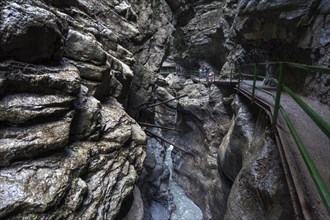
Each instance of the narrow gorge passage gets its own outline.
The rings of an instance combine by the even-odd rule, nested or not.
[[[313,65],[324,68],[330,66],[330,4],[329,0],[147,0],[0,0],[0,219],[33,219],[140,220],[201,219],[205,220],[268,219],[329,219],[329,214],[315,193],[297,203],[295,198],[302,195],[290,183],[279,152],[279,147],[267,114],[256,105],[236,91],[230,82],[232,78],[237,84],[242,64],[282,61]],[[297,95],[310,99],[328,113],[330,102],[330,75],[315,71],[297,70],[287,67],[284,81]],[[280,68],[271,66],[256,71],[268,77],[267,85],[274,84],[272,77],[279,75]],[[212,84],[213,78],[227,81],[226,85]],[[330,178],[327,167],[322,167],[322,173]],[[324,138],[323,143],[330,145],[330,140]]]
[[[172,127],[173,131],[166,129],[145,127],[162,138],[149,137],[146,161],[140,187],[145,205],[145,219],[158,219],[169,218],[176,219],[177,215],[176,210],[189,213],[189,208],[175,203],[176,199],[171,187],[171,176],[177,186],[201,209],[203,219],[221,219],[228,215],[236,215],[235,206],[241,203],[248,209],[258,209],[261,204],[257,201],[261,199],[265,208],[272,204],[279,204],[273,211],[279,215],[292,215],[285,207],[289,206],[288,191],[276,146],[267,133],[268,121],[256,106],[251,106],[249,102],[238,97],[231,86],[218,87],[212,84],[200,83],[195,83],[190,79],[171,73],[165,77],[158,75],[162,82],[155,91],[155,96],[160,105],[155,105],[147,111],[154,111],[151,123],[163,127]],[[263,181],[270,181],[268,187],[262,189],[262,182],[253,181],[260,173],[271,172],[271,175],[263,177]],[[173,164],[167,165],[169,142],[174,144],[172,155]],[[273,193],[276,198],[268,197],[268,193]],[[250,216],[257,216],[258,210]],[[164,99],[173,101],[164,103]],[[151,121],[150,112],[147,119]],[[260,162],[254,163],[256,157]],[[266,214],[259,213],[259,217],[263,216]],[[177,101],[172,97],[180,97]],[[251,214],[245,213],[240,213],[246,216]],[[255,194],[255,190],[261,193]],[[248,202],[254,199],[254,203]],[[242,189],[236,191],[237,187]],[[172,173],[169,169],[173,169]]]

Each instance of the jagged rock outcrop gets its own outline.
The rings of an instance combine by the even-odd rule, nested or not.
[[[0,2],[0,157],[0,218],[15,219],[19,218],[94,219],[115,219],[118,214],[125,216],[129,210],[120,208],[132,195],[138,176],[141,172],[146,150],[146,135],[139,125],[125,112],[130,86],[135,75],[144,77],[143,69],[150,75],[159,68],[171,40],[171,12],[166,3],[153,0],[143,1],[92,1],[78,0],[64,1],[42,0],[5,0]],[[147,94],[152,80],[145,79]],[[149,99],[142,91],[141,98]]]
[[[233,102],[234,115],[230,129],[224,138],[219,148],[218,155],[220,173],[229,179],[233,182],[228,199],[226,211],[224,219],[240,219],[244,218],[251,219],[271,219],[294,218],[293,210],[289,194],[287,183],[286,183],[279,153],[275,143],[269,135],[270,134],[265,113],[259,113],[257,120],[252,112],[237,95]]]
[[[141,190],[142,197],[144,204],[144,219],[148,220],[157,219],[170,219],[171,214],[172,202],[172,196],[169,190],[169,182],[170,174],[168,168],[165,164],[165,158],[166,150],[163,144],[154,138],[150,137],[147,144],[147,153],[144,165],[143,171],[140,177],[139,187]],[[153,132],[160,134],[159,129],[154,129]]]
[[[114,219],[117,214],[124,199],[130,194],[133,189],[139,173],[142,168],[145,155],[145,144],[146,136],[136,122],[128,116],[117,101],[113,99],[102,105],[102,118],[105,123],[102,127],[103,137],[98,141],[88,141],[68,143],[69,131],[57,126],[56,130],[38,125],[39,131],[31,131],[23,139],[30,144],[28,151],[22,147],[17,149],[18,153],[30,157],[29,153],[33,153],[35,157],[25,161],[19,161],[9,164],[1,164],[2,166],[0,175],[1,193],[0,202],[1,200],[0,216],[14,219],[22,217],[35,216],[39,218],[63,218],[67,219],[84,218],[88,219],[99,218]],[[51,153],[50,149],[53,145],[65,149]],[[39,145],[46,153],[37,155]],[[119,135],[123,130],[127,133]],[[12,158],[6,157],[4,161]],[[22,131],[18,135],[23,136]],[[3,137],[1,141],[7,141]],[[36,141],[29,141],[31,139]]]
[[[181,187],[186,190],[187,194],[191,197],[196,204],[203,212],[203,218],[208,219],[221,219],[226,210],[223,201],[226,201],[230,188],[230,183],[220,176],[218,171],[217,156],[217,149],[220,144],[230,125],[231,111],[223,100],[224,94],[220,89],[215,86],[207,87],[202,84],[188,85],[182,90],[177,93],[180,95],[187,94],[188,96],[179,100],[178,105],[178,119],[177,124],[180,129],[185,130],[177,135],[174,139],[178,144],[193,154],[193,156],[178,151],[173,158],[174,168],[174,178]]]
[[[219,175],[217,161],[217,149],[220,144],[222,139],[229,129],[232,111],[230,107],[230,98],[225,98],[224,94],[229,95],[230,92],[222,91],[215,86],[208,87],[202,84],[195,84],[187,80],[181,76],[180,77],[170,74],[165,79],[166,83],[162,83],[155,91],[155,95],[160,102],[170,100],[175,96],[187,96],[154,107],[155,111],[155,123],[167,127],[175,127],[179,131],[167,131],[165,128],[160,134],[184,150],[175,147],[172,154],[173,162],[173,178],[176,183],[184,189],[186,193],[202,211],[204,219],[221,219],[224,215],[226,208],[225,202],[230,190],[230,184],[227,179]],[[167,148],[163,144],[163,152]]]
[[[175,96],[188,95],[177,100],[155,107],[155,119],[157,124],[169,127],[176,127],[179,131],[168,131],[164,128],[160,134],[185,150],[185,152],[175,147],[172,154],[173,162],[173,179],[184,189],[186,193],[203,212],[203,219],[235,219],[246,218],[250,219],[281,218],[294,218],[292,205],[278,150],[275,143],[270,134],[266,117],[238,97],[233,95],[233,89],[223,87],[209,86],[201,83],[191,84],[183,79],[175,78],[171,74],[165,78],[167,83],[162,83],[163,87],[158,87],[155,92],[159,101],[168,100]],[[157,160],[158,164],[163,160]],[[163,145],[163,150],[167,147]]]

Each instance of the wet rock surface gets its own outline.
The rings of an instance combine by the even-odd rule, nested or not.
[[[231,180],[233,184],[228,198],[226,214],[223,219],[240,219],[244,218],[251,219],[271,219],[294,218],[293,208],[290,199],[288,187],[285,178],[278,150],[274,142],[269,135],[269,130],[265,113],[259,113],[257,121],[254,118],[253,114],[245,106],[241,99],[235,97],[234,103],[235,109],[235,115],[232,121],[232,126],[223,140],[219,148],[219,158],[221,173]]]
[[[68,111],[76,98],[71,96],[55,95],[44,95],[36,94],[22,93],[20,94],[9,95],[3,98],[0,102],[0,110],[1,114],[0,117],[0,121],[7,122],[14,124],[18,124],[27,123],[40,118],[44,119],[50,117],[55,117],[64,113]]]
[[[54,122],[38,124],[36,125],[17,127],[12,127],[4,128],[0,130],[1,155],[1,159],[0,166],[9,165],[12,160],[27,158],[34,156],[37,156],[43,153],[65,147],[68,142],[69,138],[70,127],[73,116],[73,112],[69,112],[64,118]]]
[[[213,86],[209,88],[202,84],[187,85],[183,90],[179,91],[179,94],[188,94],[188,96],[179,100],[178,107],[178,119],[177,124],[179,128],[185,131],[183,134],[179,133],[174,139],[180,145],[193,154],[193,156],[177,151],[174,156],[174,173],[173,177],[182,188],[186,190],[187,194],[191,197],[196,204],[203,212],[203,218],[208,219],[215,219],[222,218],[225,211],[225,207],[223,201],[225,201],[230,189],[230,184],[223,178],[219,174],[217,160],[217,149],[230,124],[231,111],[225,106],[222,100],[224,96],[222,92],[217,87]]]
[[[123,216],[129,211],[121,208],[122,204],[132,195],[145,158],[146,135],[139,125],[126,112],[123,106],[127,104],[129,89],[134,76],[139,74],[139,68],[144,68],[149,75],[159,67],[169,43],[172,24],[170,11],[166,3],[151,0],[137,3],[133,1],[35,1],[5,0],[0,2],[0,155],[0,218],[13,219],[27,218],[54,219],[115,219],[117,215]],[[143,62],[135,63],[138,57],[143,57]],[[145,84],[150,86],[149,80],[145,80]]]
[[[203,219],[226,219],[247,218],[256,219],[293,217],[292,207],[287,185],[276,145],[270,136],[265,116],[261,115],[257,118],[259,113],[237,96],[233,96],[233,91],[228,88],[202,84],[202,83],[190,84],[183,78],[175,80],[170,75],[165,78],[167,83],[163,83],[154,91],[159,103],[175,96],[188,95],[172,103],[155,106],[155,123],[162,126],[178,128],[178,131],[158,130],[158,134],[168,139],[185,150],[174,147],[172,154],[173,162],[173,179],[203,212]],[[147,152],[147,159],[144,168],[149,171],[149,177],[153,177],[153,186],[160,190],[162,183],[158,178],[167,168],[162,166],[163,160],[154,155],[161,155],[169,145],[165,144],[161,145],[149,144],[150,149],[157,145],[161,152]],[[151,200],[159,201],[157,196],[162,195],[159,191],[155,190],[142,195],[149,195]],[[145,207],[148,211],[156,209],[151,204],[150,207]],[[161,201],[167,200],[171,202],[171,197],[163,197]]]
[[[49,0],[1,0],[0,8],[0,218],[13,219],[113,219],[122,217],[142,219],[142,209],[146,219],[169,219],[174,208],[168,184],[169,172],[164,163],[165,151],[164,144],[152,138],[148,140],[148,154],[143,170],[143,163],[146,156],[146,136],[143,130],[126,112],[140,120],[178,128],[175,132],[154,131],[181,146],[188,154],[178,149],[173,150],[174,168],[174,178],[202,210],[205,219],[262,218],[281,218],[291,217],[287,202],[286,188],[274,144],[267,134],[264,125],[254,124],[252,117],[238,109],[241,103],[231,107],[231,93],[222,88],[198,84],[176,75],[170,75],[166,78],[157,77],[154,73],[158,71],[165,57],[170,54],[188,70],[199,68],[199,62],[210,63],[216,72],[222,67],[224,78],[240,62],[255,62],[267,60],[286,60],[323,65],[329,64],[329,4],[326,0],[314,1],[242,1],[232,0],[222,1],[122,0],[118,1],[80,0],[61,1]],[[288,79],[290,83],[300,79],[296,89],[306,95],[317,97],[322,103],[329,104],[329,76],[303,74],[300,78],[296,75]],[[178,101],[173,101],[151,109],[147,105],[182,95],[188,95]],[[145,181],[139,183],[145,207],[141,207],[141,199],[137,192],[133,192],[140,174]],[[137,216],[128,211],[132,204],[126,202],[134,195],[140,206],[135,203],[132,208],[138,211]],[[175,50],[168,51],[172,43]],[[252,55],[254,60],[247,59]]]
[[[219,175],[217,161],[217,149],[230,124],[231,114],[231,110],[224,105],[222,100],[224,96],[221,90],[214,86],[208,87],[202,84],[194,84],[186,83],[186,79],[182,76],[178,77],[171,74],[164,79],[168,83],[162,83],[163,87],[159,86],[155,91],[155,95],[158,102],[162,102],[171,99],[175,96],[179,96],[188,95],[185,97],[153,107],[155,111],[155,123],[167,127],[171,127],[179,129],[178,131],[171,131],[163,130],[156,133],[171,141],[181,148],[189,153],[189,154],[175,147],[172,154],[173,162],[173,180],[186,191],[185,192],[202,211],[204,219],[221,218],[225,210],[226,206],[224,202],[229,193],[230,186],[227,182],[223,182],[222,177]],[[162,160],[155,158],[157,160],[150,160],[150,164],[163,164]],[[163,155],[169,145],[165,144],[159,146]],[[161,190],[162,181],[155,185]],[[163,172],[167,169],[161,166],[159,172]],[[156,199],[155,195],[163,195],[158,192],[151,198]],[[165,199],[171,201],[171,197],[165,198],[161,201]],[[156,152],[148,152],[147,155],[152,154]]]
[[[169,182],[170,174],[167,166],[165,165],[166,147],[160,143],[157,139],[149,138],[147,145],[147,153],[142,174],[141,174],[139,183],[139,187],[141,191],[144,207],[144,219],[170,219],[172,202],[171,200],[172,196],[169,191]],[[156,129],[153,131],[159,133]]]
[[[244,63],[252,63],[276,60],[318,65],[328,67],[329,63],[329,4],[328,0],[315,1],[311,0],[307,1],[261,1],[230,0],[223,2],[215,1],[179,2],[168,1],[175,12],[174,21],[176,29],[175,34],[174,47],[171,53],[172,57],[189,71],[196,71],[200,68],[198,64],[207,63],[212,66],[216,74],[220,73],[222,77],[228,77],[232,70],[237,73],[238,65]],[[329,93],[328,76],[324,74],[302,74],[300,70],[287,69],[286,82],[298,92],[316,98],[325,104],[329,103]]]
[[[64,29],[59,19],[50,11],[36,5],[24,4],[20,4],[14,1],[2,2],[2,4],[0,17],[2,18],[0,29],[1,33],[0,38],[0,58],[13,58],[21,61],[32,62],[45,60],[58,57],[56,56],[61,53],[63,43],[63,38],[62,33]]]

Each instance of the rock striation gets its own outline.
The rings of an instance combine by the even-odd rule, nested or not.
[[[125,112],[129,91],[134,77],[143,76],[145,72],[150,75],[159,68],[171,40],[172,14],[166,2],[129,0],[125,1],[74,0],[66,1],[40,0],[5,0],[0,3],[0,165],[0,218],[13,219],[21,218],[46,219],[114,219],[118,216],[125,216],[128,211],[122,208],[133,195],[133,191],[142,168],[146,153],[146,135],[139,125]],[[145,80],[147,90],[153,80]]]

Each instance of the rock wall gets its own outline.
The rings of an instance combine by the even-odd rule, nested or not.
[[[221,177],[218,170],[217,157],[217,150],[230,125],[232,111],[230,107],[231,98],[224,97],[229,96],[230,92],[221,90],[215,86],[209,88],[202,84],[195,84],[181,76],[170,74],[165,78],[159,77],[157,80],[158,86],[155,92],[155,96],[158,102],[173,99],[174,96],[186,96],[176,100],[160,105],[154,107],[155,112],[154,117],[155,123],[161,126],[170,127],[178,129],[177,131],[172,131],[164,129],[157,133],[176,144],[179,148],[174,147],[172,154],[173,164],[173,179],[184,189],[186,193],[203,212],[204,219],[219,219],[223,218],[226,208],[226,202],[230,189],[230,183],[225,177]],[[165,152],[167,145],[163,143],[161,150]],[[161,189],[162,181],[158,180],[156,184]],[[157,201],[157,192],[154,196]],[[169,202],[168,209],[172,208]],[[157,164],[162,160],[157,159]]]
[[[236,96],[232,104],[235,113],[232,122],[230,129],[224,138],[218,150],[218,158],[220,173],[229,179],[233,183],[228,197],[226,211],[224,219],[295,219],[292,204],[290,199],[288,187],[286,182],[277,146],[271,137],[268,125],[268,120],[264,112],[254,113],[251,108],[247,107],[243,100]]]
[[[187,194],[203,212],[203,219],[287,219],[295,218],[288,189],[277,147],[270,134],[268,121],[265,115],[249,103],[235,95],[231,87],[219,87],[193,82],[178,76],[171,74],[164,79],[160,76],[165,82],[159,83],[154,95],[160,101],[169,100],[176,96],[187,96],[155,107],[155,123],[162,126],[176,128],[178,131],[168,131],[164,129],[157,133],[174,143],[181,148],[174,147],[172,155],[173,161],[173,179],[184,189]],[[161,190],[163,175],[157,175],[161,178],[155,178],[155,172],[166,173],[161,165],[163,159],[157,158],[153,161],[154,172],[152,186],[157,186],[158,192],[153,191],[154,199],[159,200],[159,195],[169,195],[166,189]],[[164,152],[167,145],[153,144],[153,148],[157,148]],[[171,197],[163,197],[163,201],[169,199]]]
[[[217,149],[230,126],[230,122],[232,111],[230,108],[230,97],[226,97],[226,93],[215,86],[207,87],[202,84],[194,84],[187,86],[178,93],[180,95],[187,94],[188,96],[179,100],[178,105],[178,118],[177,125],[183,132],[178,134],[174,139],[180,146],[184,146],[186,150],[193,154],[191,155],[178,151],[173,155],[174,171],[174,178],[177,182],[187,193],[199,207],[203,212],[203,219],[222,219],[226,209],[226,202],[230,189],[230,182],[221,176],[218,170],[217,155]]]
[[[329,17],[330,11],[329,1],[324,0],[291,1],[287,0],[275,1],[238,0],[216,1],[197,1],[186,3],[182,1],[178,3],[168,0],[175,12],[176,37],[172,54],[177,61],[190,70],[195,70],[199,68],[199,64],[205,62],[213,66],[217,74],[220,68],[222,76],[228,76],[232,69],[237,69],[239,63],[246,63],[263,62],[267,60],[280,61],[286,61],[317,65],[329,67],[330,29]],[[287,69],[286,83],[294,86],[295,90],[304,95],[314,97],[325,104],[329,104],[329,76],[325,74],[306,73],[299,70]]]
[[[114,219],[117,215],[124,216],[128,210],[119,209],[126,198],[130,198],[143,164],[146,153],[146,135],[140,127],[125,111],[129,92],[134,76],[140,76],[146,73],[150,74],[159,68],[171,40],[171,13],[165,1],[134,1],[72,0],[68,1],[48,0],[2,0],[0,4],[0,156],[0,218],[15,219],[19,218],[94,219]]]

